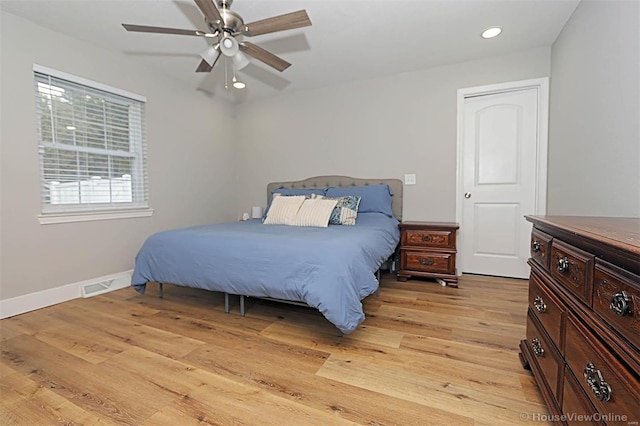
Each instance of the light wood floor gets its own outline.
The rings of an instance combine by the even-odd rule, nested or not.
[[[459,289],[445,288],[430,280],[401,283],[383,274],[380,297],[372,296],[365,300],[366,321],[353,334],[337,338],[335,328],[313,309],[248,299],[246,317],[239,316],[237,298],[232,298],[232,313],[225,314],[221,294],[165,285],[165,299],[157,298],[157,285],[150,285],[144,297],[128,288],[87,299],[79,299],[0,321],[2,359],[0,366],[0,425],[109,424],[152,425],[264,425],[324,425],[523,424],[548,413],[530,373],[522,369],[518,357],[518,343],[525,335],[527,281],[463,275]]]

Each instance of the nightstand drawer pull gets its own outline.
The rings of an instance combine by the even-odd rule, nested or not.
[[[430,242],[432,241],[432,237],[431,235],[427,235],[422,237],[422,241],[426,242]]]
[[[612,391],[608,383],[604,379],[602,374],[600,370],[597,370],[592,362],[588,362],[586,366],[584,371],[584,375],[586,382],[589,386],[597,399],[601,401],[609,401],[611,397]]]
[[[547,307],[543,300],[540,296],[536,296],[534,300],[534,305],[536,309],[539,313],[545,313],[547,309]]]
[[[531,342],[533,351],[536,356],[539,357],[543,356],[545,351],[544,350],[541,345],[540,340],[536,337],[534,337]]]
[[[616,315],[621,317],[630,314],[631,312],[629,304],[630,300],[626,292],[624,290],[613,295],[610,302],[610,308]]]
[[[432,258],[419,258],[419,260],[418,260],[421,265],[430,266],[434,264],[434,259]]]
[[[539,252],[540,250],[540,242],[538,241],[533,241],[532,246],[532,251],[535,252]]]

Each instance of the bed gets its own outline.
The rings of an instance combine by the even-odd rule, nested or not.
[[[284,189],[308,191],[332,188],[335,193],[361,189],[367,190],[386,185],[392,194],[389,210],[383,213],[376,208],[365,208],[358,213],[355,226],[330,225],[324,228],[263,224],[261,219],[199,226],[160,232],[149,237],[138,253],[132,278],[132,286],[140,293],[144,293],[147,282],[167,283],[236,295],[271,299],[305,304],[317,309],[341,332],[347,334],[355,330],[364,319],[362,300],[378,290],[377,270],[395,253],[399,240],[398,224],[402,217],[402,181],[395,179],[370,180],[338,176],[322,176],[299,181],[269,183],[267,187],[268,201],[274,193]]]

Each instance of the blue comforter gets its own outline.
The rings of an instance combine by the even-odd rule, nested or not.
[[[356,226],[331,226],[323,228],[265,225],[259,220],[199,226],[156,233],[147,239],[136,257],[135,268],[132,278],[132,285],[138,292],[143,293],[147,282],[160,282],[248,296],[275,298],[305,303],[317,309],[343,333],[350,333],[365,319],[361,300],[376,291],[378,284],[375,273],[381,265],[394,251],[399,241],[398,221],[378,213],[358,213]]]

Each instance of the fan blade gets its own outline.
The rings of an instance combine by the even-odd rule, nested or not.
[[[246,24],[243,30],[243,34],[247,36],[254,36],[281,31],[293,29],[312,25],[312,24],[305,10],[300,10],[298,11],[261,20]]]
[[[202,60],[198,67],[197,66],[196,72],[209,72],[211,71],[213,67],[210,65],[204,60]]]
[[[268,65],[281,72],[288,68],[291,64],[277,56],[258,46],[252,43],[248,42],[241,42],[240,45],[242,51],[248,55]]]
[[[203,59],[199,65],[196,70],[196,72],[209,72],[211,71],[213,67],[217,62],[220,57],[220,52],[214,61],[213,65],[209,65],[206,60]]]
[[[219,25],[224,23],[223,19],[219,11],[212,0],[194,0],[197,5],[201,11],[210,23],[214,24]]]
[[[149,26],[136,25],[128,24],[121,24],[127,31],[138,32],[158,33],[171,34],[185,35],[196,36],[205,36],[208,34],[199,30],[190,30],[180,29]]]

